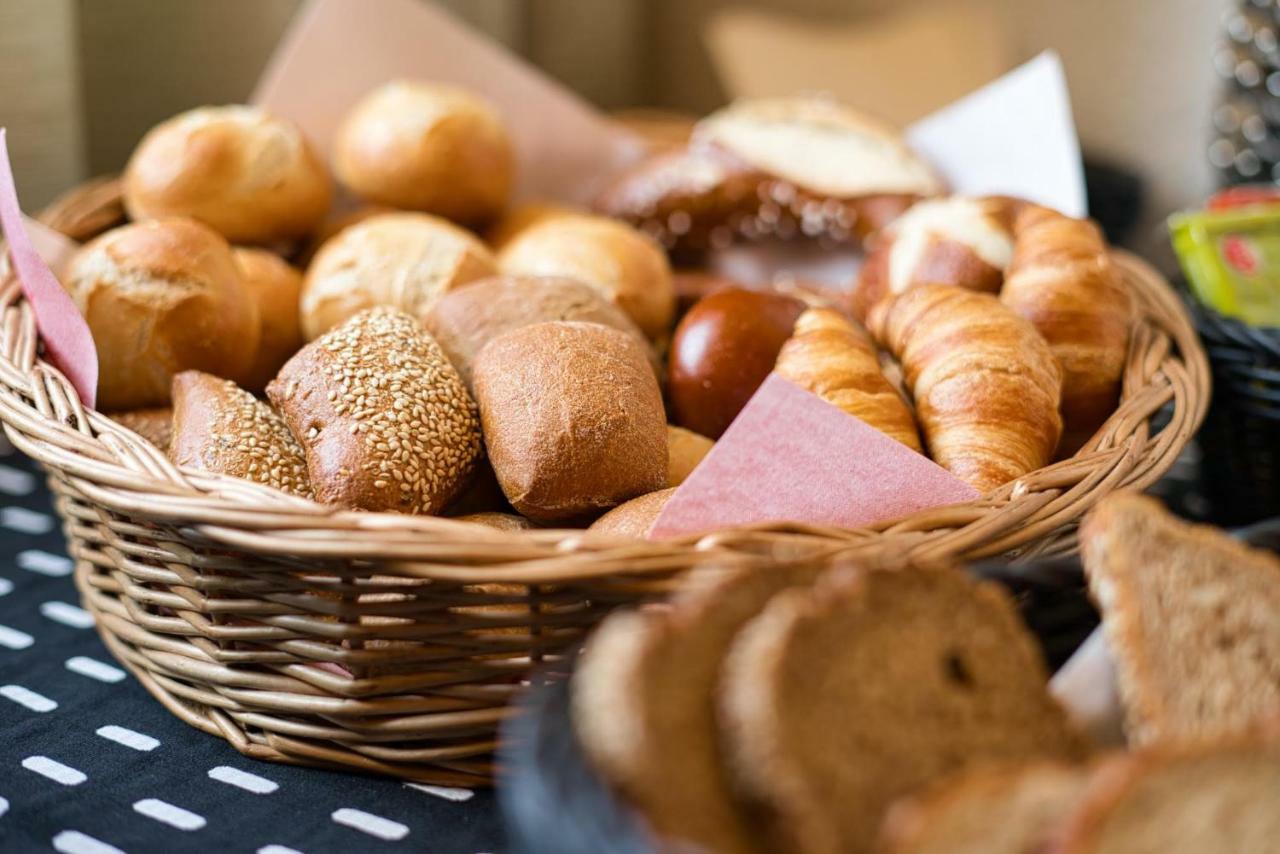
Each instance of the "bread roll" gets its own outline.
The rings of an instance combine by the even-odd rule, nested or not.
[[[630,316],[650,339],[656,340],[666,336],[674,319],[675,295],[671,271],[665,253],[653,240],[623,223],[600,217],[581,215],[552,217],[522,231],[502,248],[498,261],[504,273],[513,275],[560,276],[578,279],[595,287]]]
[[[229,245],[213,230],[189,219],[171,219],[128,225],[110,231],[81,248],[66,267],[65,284],[93,332],[100,364],[98,403],[105,411],[168,405],[172,375],[191,368],[226,377],[244,377],[257,350],[260,332],[257,306],[249,296]]]
[[[173,411],[171,407],[157,407],[112,413],[109,418],[150,442],[162,451],[167,453],[171,444],[172,434]]]
[[[482,512],[455,517],[459,521],[470,522],[501,531],[510,532],[527,530],[533,527],[531,522],[526,518],[508,513],[494,512]],[[523,590],[523,587],[512,585],[513,589]],[[497,585],[487,585],[492,587]]]
[[[589,526],[589,530],[609,534],[639,538],[645,538],[675,490],[671,487],[632,498],[607,512]]]
[[[560,216],[585,214],[585,211],[558,203],[546,201],[528,201],[511,206],[484,233],[484,239],[494,252],[498,252],[517,235],[530,227]]]
[[[465,487],[481,451],[479,424],[474,404],[458,376],[434,340],[408,315],[385,306],[361,313],[302,348],[268,386],[266,393],[306,452],[309,473],[317,500],[346,508],[434,515]]]
[[[272,408],[232,382],[197,371],[184,371],[173,378],[173,435],[169,453],[175,464],[254,481],[295,495],[310,498],[312,493],[303,451],[280,417]]]
[[[326,169],[296,125],[252,106],[200,107],[167,120],[147,133],[131,156],[123,178],[124,204],[131,218],[137,220],[186,215],[208,225],[233,242],[262,244],[299,238],[312,231],[327,213],[331,199],[331,183]]]
[[[675,487],[683,483],[702,460],[711,450],[715,443],[710,439],[692,431],[675,425],[668,425],[668,486]]]
[[[565,521],[590,516],[635,496],[663,488],[667,475],[666,425],[660,391],[643,346],[631,335],[599,324],[557,321],[522,327],[494,339],[476,358],[473,379],[489,456],[504,492],[518,512],[538,522]]]
[[[616,306],[606,301],[595,288],[575,280],[557,277],[502,276],[479,281],[442,296],[427,312],[424,319],[427,328],[437,340],[470,389],[472,382],[472,367],[477,354],[490,340],[507,331],[540,322],[559,320],[601,323],[632,335],[652,354],[646,339],[629,317]]]
[[[363,310],[380,305],[393,306],[420,320],[436,299],[457,286],[496,274],[497,268],[487,248],[474,235],[438,217],[413,213],[393,213],[369,217],[341,231],[321,248],[306,273],[301,300],[302,328],[308,341]]]
[[[259,317],[260,337],[252,363],[242,382],[245,388],[256,393],[261,392],[281,367],[303,344],[299,314],[299,302],[302,283],[302,274],[273,252],[250,248],[235,248],[233,252],[250,299],[256,304]]]
[[[388,83],[371,92],[357,103],[336,133],[333,163],[336,175],[355,194],[371,202],[436,214],[459,222],[474,223],[494,218],[505,206],[511,188],[515,168],[513,147],[501,118],[489,104],[469,92],[446,85],[402,80]]]

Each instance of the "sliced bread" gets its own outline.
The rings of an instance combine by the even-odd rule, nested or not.
[[[900,801],[892,807],[880,832],[880,854],[1036,854],[1053,838],[1064,818],[1071,813],[1083,794],[1089,775],[1085,766],[1051,761],[1037,761],[1023,764],[984,766],[945,780],[917,796]]]
[[[663,840],[728,854],[755,850],[747,820],[732,797],[719,749],[714,693],[720,666],[734,635],[779,589],[812,582],[822,570],[814,565],[786,565],[777,567],[708,574],[676,597],[668,611],[618,612],[607,619],[589,641],[572,681],[572,715],[579,742],[597,770],[643,813],[654,832]]]
[[[1090,589],[1102,612],[1105,632],[1115,664],[1131,744],[1142,745],[1160,741],[1195,741],[1241,731],[1260,719],[1280,716],[1280,557],[1245,545],[1216,529],[1175,520],[1156,500],[1129,493],[1108,497],[1095,508],[1081,528],[1081,547]]]
[[[885,810],[895,800],[947,775],[985,762],[1022,760],[1037,757],[1075,759],[1086,754],[1086,742],[1046,690],[1047,673],[1041,655],[1007,595],[991,584],[977,582],[955,569],[862,570],[827,574],[815,588],[783,591],[738,635],[723,666],[722,732],[737,786],[762,811],[773,850],[859,854],[871,850]]]

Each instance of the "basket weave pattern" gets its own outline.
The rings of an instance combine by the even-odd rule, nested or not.
[[[1146,488],[1166,470],[1203,419],[1210,389],[1207,363],[1181,304],[1161,277],[1134,257],[1118,252],[1117,259],[1140,304],[1119,409],[1083,452],[969,503],[940,508],[855,531],[796,524],[765,525],[658,543],[587,536],[581,531],[503,532],[446,519],[333,510],[244,481],[176,468],[158,449],[99,413],[84,409],[64,376],[40,359],[34,319],[11,275],[0,288],[0,419],[11,442],[45,466],[67,534],[79,588],[110,650],[176,715],[255,758],[360,769],[434,783],[472,785],[489,780],[495,728],[532,666],[561,656],[614,606],[667,592],[678,573],[700,565],[803,555],[904,553],[913,559],[974,558],[1013,553],[1022,558],[1072,551],[1079,518],[1100,496],[1119,488]],[[45,212],[44,222],[80,240],[121,221],[118,186],[105,180],[78,189]]]

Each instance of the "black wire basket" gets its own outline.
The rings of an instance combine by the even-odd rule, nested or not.
[[[1189,299],[1191,310],[1211,364],[1213,375],[1213,397],[1208,415],[1198,438],[1202,451],[1201,476],[1204,493],[1212,508],[1214,521],[1224,525],[1241,525],[1280,514],[1280,327],[1253,327]]]

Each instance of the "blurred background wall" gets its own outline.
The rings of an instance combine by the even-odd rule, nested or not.
[[[856,105],[862,92],[873,104],[909,87],[927,104],[929,92],[961,79],[958,63],[981,80],[1052,46],[1066,65],[1077,123],[1085,149],[1146,179],[1149,203],[1138,243],[1159,242],[1159,222],[1168,211],[1199,200],[1210,188],[1211,174],[1205,158],[1212,104],[1218,89],[1210,61],[1223,13],[1233,0],[666,0],[446,0],[444,4],[604,108],[657,107],[702,113],[726,101],[728,85],[793,74],[810,89],[835,88]],[[138,137],[152,124],[191,105],[243,101],[300,0],[0,0],[0,122],[9,126],[24,204],[32,210],[85,176],[119,170]],[[779,57],[758,47],[762,31],[766,42],[812,32],[826,47],[797,52],[790,68],[779,67]],[[929,35],[948,14],[969,22],[966,33]],[[380,0],[362,0],[373,15]]]

